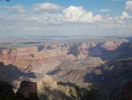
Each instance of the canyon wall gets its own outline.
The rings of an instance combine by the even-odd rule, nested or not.
[[[98,42],[79,43],[78,45],[78,49],[80,53],[79,52],[78,58],[77,58],[70,54],[68,56],[68,51],[71,46],[72,45],[67,44],[51,45],[43,45],[30,47],[14,48],[0,48],[0,62],[2,62],[7,65],[10,64],[12,64],[18,67],[20,70],[25,71],[31,71],[31,70],[36,72],[40,72],[41,70],[42,74],[44,70],[45,72],[53,69],[60,64],[61,64],[61,62],[66,60],[67,59],[75,60],[78,59],[85,59],[89,54],[88,50],[91,48],[97,47],[99,48],[101,47],[105,49],[105,50],[112,51],[116,49],[123,43],[127,42],[127,41],[123,39],[123,40],[112,41]]]

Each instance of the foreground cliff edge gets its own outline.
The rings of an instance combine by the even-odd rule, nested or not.
[[[80,87],[72,83],[57,82],[57,81],[52,78],[48,76],[47,77],[41,78],[38,79],[37,82],[26,81],[21,81],[19,85],[17,91],[15,88],[16,92],[14,92],[13,88],[14,88],[13,86],[6,82],[2,81],[0,81],[0,100],[88,100],[86,99],[93,100],[97,100],[95,99],[99,96],[99,92],[97,88],[92,84],[91,84],[87,87],[88,88]]]
[[[132,94],[131,96],[132,90],[131,71],[131,66],[130,68],[132,61],[130,60],[123,60],[115,62],[111,65],[115,67],[111,68],[104,67],[104,69],[100,69],[102,68],[98,69],[103,71],[100,73],[97,72],[95,73],[92,72],[88,74],[87,78],[86,76],[86,82],[87,80],[89,84],[87,86],[83,87],[76,84],[75,83],[59,81],[47,75],[43,76],[32,77],[33,73],[32,75],[27,75],[30,73],[16,72],[22,77],[15,77],[10,81],[9,82],[8,78],[13,77],[10,72],[15,72],[13,67],[12,65],[11,70],[9,66],[11,65],[5,65],[1,63],[0,67],[6,68],[5,73],[6,73],[8,73],[6,77],[6,75],[5,76],[3,75],[5,79],[5,81],[8,81],[9,83],[2,81],[0,81],[0,100],[57,100],[55,99],[60,100],[106,100],[106,98],[110,98],[116,100],[131,100],[132,98]],[[91,83],[94,83],[98,86],[96,86],[93,84]],[[91,77],[91,74],[93,78],[89,78]],[[122,74],[123,76],[120,75]]]

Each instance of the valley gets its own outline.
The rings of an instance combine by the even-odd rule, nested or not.
[[[20,85],[21,81],[29,81],[36,82],[38,86],[37,90],[41,93],[42,91],[41,89],[45,87],[44,92],[47,96],[51,97],[51,100],[56,96],[58,97],[58,100],[62,100],[60,93],[56,94],[52,94],[52,91],[46,89],[54,89],[57,91],[61,91],[67,95],[72,95],[66,93],[65,88],[67,87],[73,91],[77,92],[76,88],[72,87],[72,86],[76,85],[82,88],[90,88],[91,85],[97,87],[101,93],[100,94],[100,98],[94,100],[105,100],[109,98],[116,100],[120,97],[120,92],[125,83],[132,80],[131,76],[132,66],[132,43],[126,38],[119,38],[107,37],[107,39],[102,37],[96,38],[98,37],[92,37],[91,39],[81,38],[73,39],[72,42],[66,38],[63,38],[63,40],[58,39],[52,40],[48,43],[46,43],[43,41],[32,42],[31,40],[27,42],[26,40],[22,41],[18,44],[14,45],[16,43],[4,43],[4,47],[0,46],[0,62],[1,62],[0,66],[1,68],[0,72],[1,78],[0,76],[0,81],[5,81],[13,85],[15,91],[17,91]],[[74,99],[69,96],[66,100],[86,100],[84,99],[79,99],[79,94],[74,94],[77,99]],[[113,92],[115,89],[117,92],[114,96]],[[73,84],[70,86],[67,84]],[[58,90],[59,87],[62,90]],[[44,82],[43,84],[39,82]]]

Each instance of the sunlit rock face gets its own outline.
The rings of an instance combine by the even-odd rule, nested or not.
[[[127,43],[129,41],[125,40],[119,40],[121,41],[116,40],[118,41],[106,41],[103,45],[104,48],[109,51],[113,51],[117,49],[122,43]]]
[[[37,66],[39,67],[44,66],[50,64],[52,64],[53,67],[57,62],[57,64],[62,60],[63,60],[67,52],[67,49],[61,50],[63,49],[58,48],[49,50],[49,48],[47,49],[43,49],[45,50],[38,51],[38,48],[36,47],[22,47],[24,48],[8,49],[1,49],[0,56],[0,61],[7,65],[10,64],[16,65],[18,68],[24,71],[30,71],[31,67],[33,68],[31,69],[36,69],[33,67]]]
[[[36,68],[37,66],[37,70],[39,66],[41,70],[42,66],[44,68],[46,66],[51,66],[51,68],[58,65],[63,60],[64,60],[67,55],[68,48],[67,47],[63,47],[55,45],[47,46],[49,45],[45,46],[45,48],[41,48],[36,46],[34,47],[27,47],[11,49],[12,48],[1,48],[0,53],[0,61],[7,65],[10,64],[16,65],[20,70],[24,71],[28,71],[33,70],[33,72]]]

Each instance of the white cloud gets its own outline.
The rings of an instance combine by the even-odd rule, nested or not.
[[[99,15],[96,15],[94,18],[95,21],[102,21],[103,20],[103,16]]]
[[[122,19],[126,19],[130,18],[130,17],[126,11],[122,12],[121,20]]]
[[[100,15],[93,16],[93,13],[92,12],[88,12],[84,10],[81,6],[79,7],[73,6],[71,6],[63,10],[64,16],[66,19],[66,21],[77,22],[88,22],[101,21],[102,20],[102,16]]]
[[[99,11],[102,13],[107,13],[112,11],[109,9],[103,9]]]
[[[0,6],[1,11],[2,10],[11,11],[19,13],[24,13],[25,11],[24,7],[21,5],[17,5],[13,6]]]
[[[116,17],[116,20],[111,16],[100,15],[96,13],[95,15],[92,11],[88,11],[83,8],[84,7],[78,6],[70,6],[66,8],[63,8],[61,11],[61,6],[58,5],[58,7],[52,6],[55,5],[57,4],[52,4],[51,6],[50,2],[49,4],[42,4],[40,7],[40,4],[35,4],[32,9],[33,9],[36,11],[40,11],[40,12],[36,14],[33,10],[30,10],[30,15],[29,13],[27,13],[29,10],[26,10],[27,12],[24,14],[16,14],[1,13],[0,16],[0,33],[4,33],[19,34],[17,33],[24,34],[37,34],[35,35],[42,34],[40,35],[47,34],[62,34],[69,35],[74,34],[72,35],[80,34],[105,35],[105,34],[109,35],[114,35],[118,33],[123,35],[125,33],[131,34],[131,23],[132,22],[128,21],[131,17],[129,13],[125,10],[121,15]],[[20,9],[22,7],[13,6],[11,9],[16,12],[23,12],[24,10]],[[8,7],[3,8],[8,11],[9,7]],[[127,23],[119,23],[119,21],[123,21]],[[49,13],[52,11],[54,11],[54,13]],[[59,10],[61,12],[55,12]],[[41,12],[41,11],[47,12],[45,13]],[[19,11],[15,11],[16,9],[18,10],[19,9]]]
[[[59,5],[50,3],[46,2],[48,3],[36,4],[35,4],[32,6],[33,10],[38,12],[39,11],[53,12],[56,11],[60,10],[62,7]]]
[[[21,5],[15,5],[17,6],[12,6],[11,9],[15,11],[20,13],[24,13],[24,7]]]
[[[123,22],[123,20],[127,20],[132,18],[128,13],[127,11],[123,11],[121,16],[116,16],[116,20],[120,20],[118,21]]]
[[[132,16],[131,17],[127,11],[123,11],[121,15],[120,16],[116,16],[115,19],[116,22],[121,23],[127,23],[132,24],[132,20],[131,22]]]
[[[132,0],[131,2],[130,0],[126,2],[126,9],[129,13],[129,11],[132,12]]]
[[[104,18],[103,21],[105,23],[109,23],[109,24],[113,23],[113,18],[110,16],[108,16]]]
[[[94,23],[94,22],[89,24],[89,22],[85,23],[74,23],[79,21],[71,22],[71,20],[69,24],[69,21],[62,21],[64,20],[64,16],[60,15],[53,16],[47,15],[25,15],[27,16],[12,15],[8,16],[4,14],[3,17],[0,13],[0,18],[3,20],[0,20],[0,31],[1,35],[2,33],[7,36],[9,35],[8,33],[10,32],[11,34],[18,35],[32,35],[36,36],[49,35],[79,35],[83,34],[88,35],[122,35],[125,33],[129,35],[129,33],[130,35],[132,30],[130,26],[132,24],[126,23],[117,23],[113,21],[114,22],[107,23],[112,20],[112,17],[110,17],[104,18],[103,16],[103,21],[102,21],[98,23]],[[104,24],[104,19],[107,22],[105,23]],[[95,16],[98,17],[97,19],[101,18],[98,16]],[[58,23],[59,22],[61,23]],[[10,26],[12,27],[9,27]]]
[[[131,14],[132,10],[132,1],[130,0],[129,0],[126,2],[125,9],[121,12],[123,13],[119,16],[115,16],[115,20],[120,23],[129,22],[127,21],[132,22],[130,21],[132,18]]]

